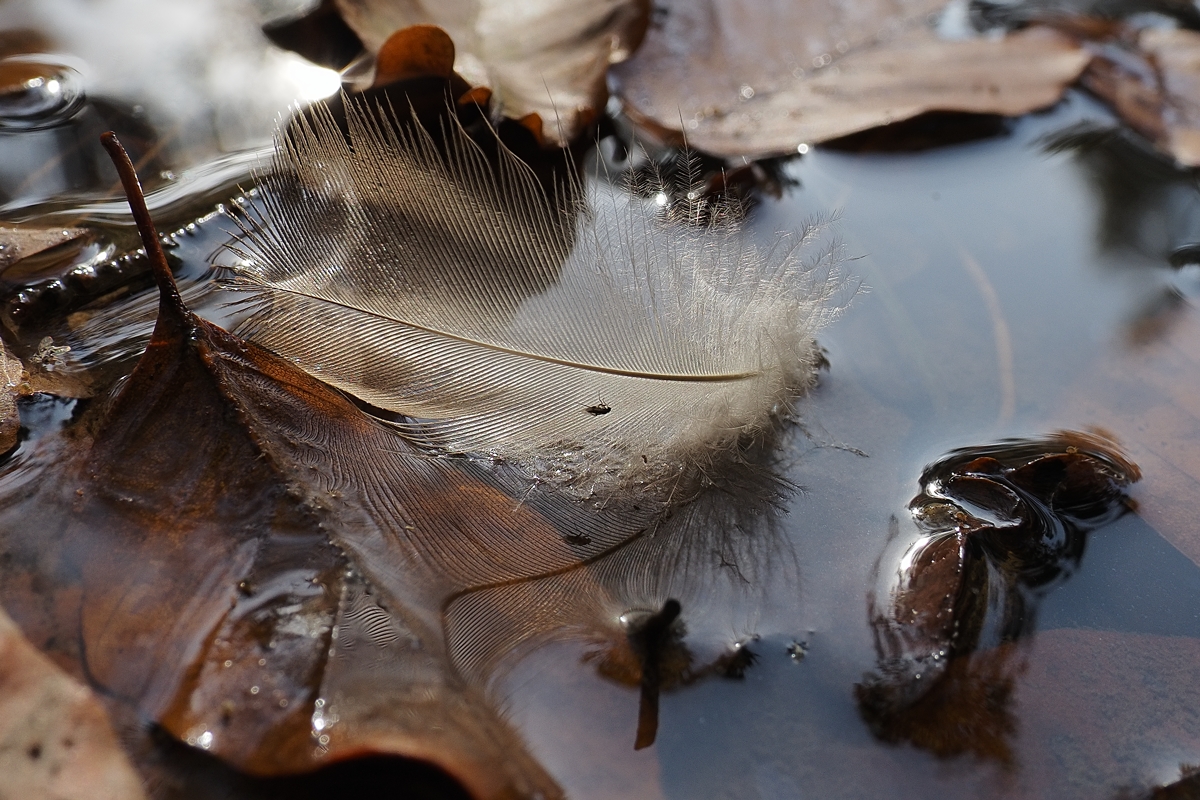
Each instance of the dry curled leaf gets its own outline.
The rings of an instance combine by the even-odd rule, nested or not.
[[[680,129],[690,145],[718,155],[754,157],[794,153],[799,145],[818,143],[937,110],[1015,115],[1052,105],[1078,76],[1090,58],[1072,39],[1048,30],[1032,29],[998,39],[942,40],[927,26],[927,17],[941,4],[887,3],[865,4],[877,14],[861,16],[840,6],[806,3],[777,7],[738,0],[710,0],[704,3],[671,5],[662,26],[652,28],[638,54],[614,70],[616,91],[630,115],[671,137]],[[814,28],[813,15],[839,34],[794,43],[789,32]]]
[[[570,141],[603,109],[607,94],[605,79],[609,66],[626,58],[640,43],[649,15],[649,3],[641,0],[540,0],[516,4],[493,0],[475,3],[373,0],[335,0],[344,19],[372,52],[378,52],[395,31],[417,25],[438,25],[447,32],[457,48],[455,68],[470,84],[490,87],[504,115],[517,119],[534,112],[544,121],[548,138],[561,145]]]

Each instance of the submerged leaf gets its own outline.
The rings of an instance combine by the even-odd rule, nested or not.
[[[457,126],[448,129],[444,154],[423,127],[399,128],[387,110],[349,103],[347,137],[321,108],[283,134],[275,169],[263,178],[262,205],[246,208],[243,235],[233,244],[235,287],[250,293],[252,314],[238,332],[299,364],[309,372],[377,407],[418,420],[404,428],[444,451],[485,455],[521,464],[535,479],[605,503],[631,488],[657,504],[690,497],[749,441],[768,437],[780,418],[814,382],[819,356],[812,336],[834,313],[828,301],[835,288],[836,248],[820,251],[807,262],[799,251],[812,232],[764,252],[745,239],[727,215],[683,210],[693,221],[668,223],[655,203],[609,195],[584,208],[573,184],[553,196],[502,146],[497,170]]]

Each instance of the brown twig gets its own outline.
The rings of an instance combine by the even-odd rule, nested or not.
[[[160,295],[160,323],[165,317],[182,321],[187,312],[179,292],[148,209],[143,191],[134,166],[125,150],[114,133],[110,131],[100,135],[101,143],[109,154],[119,175],[155,279]]]

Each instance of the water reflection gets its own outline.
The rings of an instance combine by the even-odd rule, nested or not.
[[[32,129],[51,126],[70,117],[84,101],[84,84],[81,72],[60,58],[32,55],[8,57],[0,60],[0,127]]]
[[[780,528],[781,503],[793,489],[770,475],[763,464],[773,450],[766,444],[731,486],[713,487],[640,536],[573,569],[512,584],[471,591],[453,600],[446,609],[446,626],[455,663],[478,684],[496,688],[526,655],[559,640],[585,643],[584,661],[605,679],[639,690],[638,718],[629,720],[635,748],[641,749],[656,741],[659,695],[714,677],[741,678],[756,660],[752,646],[769,585],[799,586],[798,564]]]
[[[1073,151],[1100,202],[1094,240],[1101,252],[1109,256],[1100,263],[1112,269],[1142,272],[1169,267],[1174,271],[1168,276],[1155,276],[1139,290],[1124,333],[1127,343],[1142,347],[1164,339],[1186,315],[1190,299],[1197,295],[1193,272],[1200,246],[1200,196],[1194,172],[1177,167],[1129,132],[1085,121],[1045,139],[1045,146],[1051,151]]]
[[[1074,151],[1101,202],[1095,229],[1097,244],[1104,250],[1118,253],[1135,253],[1152,262],[1164,264],[1177,253],[1187,254],[1200,242],[1200,195],[1194,173],[1178,167],[1127,131],[1083,123],[1046,138],[1045,146],[1052,152]],[[1122,260],[1114,263],[1136,265],[1136,261]]]
[[[1013,761],[1008,739],[1015,729],[1010,703],[1014,678],[1022,669],[1022,651],[1014,644],[1035,630],[1038,603],[1080,564],[1087,533],[1115,519],[1132,508],[1126,491],[1141,475],[1112,442],[1096,434],[1063,432],[1039,440],[1009,441],[987,447],[958,450],[925,469],[920,479],[921,491],[909,504],[908,524],[893,518],[888,546],[875,568],[880,585],[867,599],[879,665],[855,688],[861,714],[878,738],[892,742],[906,740],[943,757],[968,752],[1005,763]]]
[[[0,5],[0,203],[8,213],[42,201],[93,198],[116,189],[116,177],[96,141],[101,131],[116,130],[149,190],[173,182],[175,174],[219,156],[268,144],[278,116],[294,104],[331,95],[340,87],[339,74],[270,44],[260,26],[294,16],[312,4],[276,3],[233,5],[218,1],[180,3],[127,0],[84,4],[75,0],[13,0]]]

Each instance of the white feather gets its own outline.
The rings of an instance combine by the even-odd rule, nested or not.
[[[315,376],[372,404],[413,419],[406,429],[444,451],[481,454],[520,463],[536,478],[600,500],[636,486],[666,496],[686,494],[753,438],[765,436],[814,381],[817,356],[814,334],[835,312],[829,301],[837,287],[835,246],[805,260],[801,251],[811,231],[767,252],[750,243],[727,214],[711,214],[716,221],[669,222],[657,204],[622,192],[595,193],[587,206],[571,199],[582,191],[551,198],[527,167],[501,146],[498,170],[456,125],[442,152],[424,129],[390,125],[388,112],[347,103],[348,141],[323,107],[279,135],[274,168],[262,179],[262,204],[242,219],[236,287],[252,293],[253,313],[238,332],[291,359]]]

